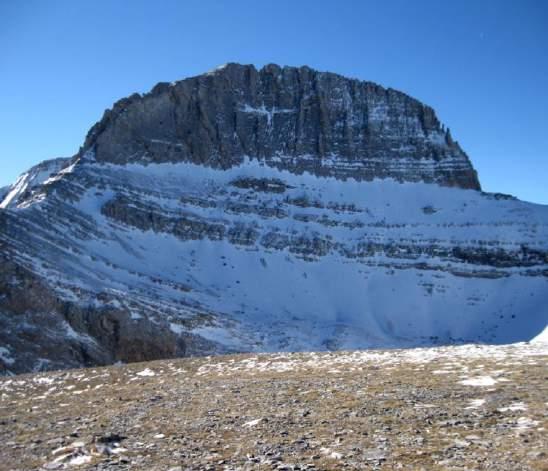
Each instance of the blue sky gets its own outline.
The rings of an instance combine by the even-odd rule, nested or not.
[[[196,75],[227,62],[253,63],[258,66],[273,62],[284,65],[305,65],[375,82],[404,91],[433,107],[477,167],[484,190],[511,193],[523,199],[548,204],[548,2],[541,0],[462,0],[452,2],[421,0],[344,1],[301,1],[291,0],[261,1],[139,1],[86,1],[6,1],[0,3],[0,187],[11,182],[28,167],[47,158],[73,155],[82,143],[88,129],[114,101],[135,92],[147,92],[155,83]]]

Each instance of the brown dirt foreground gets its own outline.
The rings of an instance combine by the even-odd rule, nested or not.
[[[405,350],[227,356],[163,361],[128,365],[17,376],[0,379],[0,470],[54,469],[233,470],[264,469],[311,470],[360,469],[455,469],[548,470],[548,344],[518,344],[509,346],[468,346]]]

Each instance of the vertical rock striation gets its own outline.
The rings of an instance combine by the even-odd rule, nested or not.
[[[402,181],[423,181],[464,188],[480,189],[478,178],[467,156],[440,123],[431,108],[398,91],[331,73],[315,71],[307,67],[282,67],[270,64],[258,70],[252,65],[228,64],[209,73],[173,83],[160,83],[145,95],[135,94],[116,103],[91,130],[87,137],[84,150],[95,149],[97,161],[118,163],[137,162],[192,162],[224,169],[240,164],[245,156],[256,157],[271,166],[299,173],[306,171],[316,175],[369,180],[376,178],[392,178]]]

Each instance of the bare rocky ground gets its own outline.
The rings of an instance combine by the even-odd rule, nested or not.
[[[58,469],[231,470],[265,469],[306,470],[357,469],[455,469],[548,470],[548,344],[518,344],[507,346],[466,346],[408,350],[225,356],[164,361],[8,377],[0,380],[0,470]]]

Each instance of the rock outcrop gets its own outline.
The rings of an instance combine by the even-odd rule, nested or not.
[[[224,169],[241,164],[245,156],[254,156],[279,169],[287,169],[295,173],[310,172],[316,175],[369,180],[376,178],[393,178],[403,181],[423,181],[464,188],[480,189],[478,178],[467,156],[440,123],[431,108],[400,92],[371,83],[310,69],[269,65],[259,70],[251,65],[228,64],[210,73],[172,83],[160,83],[146,95],[135,94],[116,103],[91,130],[87,137],[84,150],[94,149],[97,161],[121,164],[131,162],[191,162]]]

